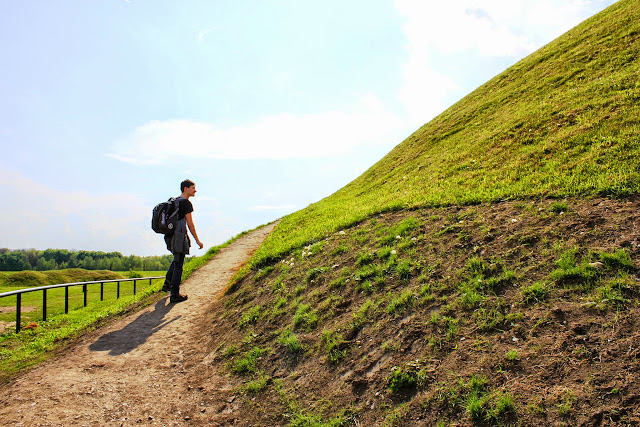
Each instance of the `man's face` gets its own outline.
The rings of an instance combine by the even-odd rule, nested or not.
[[[195,195],[197,190],[195,184],[191,186],[186,188],[185,190],[188,196],[191,197]]]

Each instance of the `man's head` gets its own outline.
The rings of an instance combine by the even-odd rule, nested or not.
[[[196,192],[196,188],[194,182],[190,180],[186,180],[181,183],[181,186],[182,196],[188,199],[194,196]]]
[[[183,192],[184,192],[185,188],[188,188],[195,185],[196,184],[192,181],[188,179],[185,180],[180,183],[180,191]]]

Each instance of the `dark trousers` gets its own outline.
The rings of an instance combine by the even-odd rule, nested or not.
[[[179,290],[185,257],[185,253],[179,253],[173,252],[174,257],[173,261],[170,266],[166,275],[165,284],[170,286],[170,296],[179,296]]]

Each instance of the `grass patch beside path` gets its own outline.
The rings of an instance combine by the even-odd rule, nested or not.
[[[91,303],[84,309],[71,311],[67,314],[60,314],[45,322],[39,322],[36,329],[24,330],[17,334],[12,331],[0,334],[0,381],[6,382],[12,379],[16,374],[41,362],[52,356],[54,351],[75,338],[104,324],[107,319],[143,308],[158,300],[161,296],[157,292],[162,286],[163,280],[153,280],[153,284],[140,291],[136,295],[122,296],[117,300],[108,300]]]
[[[121,284],[120,298],[116,299],[115,283],[105,285],[104,301],[100,301],[100,285],[89,285],[88,307],[83,308],[82,287],[70,287],[70,312],[64,315],[64,289],[51,290],[47,292],[47,304],[48,320],[42,323],[42,292],[27,293],[23,297],[23,307],[34,307],[32,311],[24,311],[21,318],[23,326],[31,322],[37,324],[37,328],[24,330],[18,334],[10,327],[0,335],[0,382],[10,381],[15,375],[44,361],[52,356],[54,352],[78,337],[103,325],[107,321],[117,316],[134,312],[150,305],[159,300],[164,294],[158,293],[163,284],[163,278],[150,281],[139,281],[137,287],[137,295],[133,295],[133,282],[125,282]],[[0,292],[52,284],[123,278],[163,276],[166,271],[122,272],[101,271],[97,272],[75,269],[69,271],[0,273]],[[203,256],[191,258],[185,263],[182,280],[186,280],[199,268],[215,257],[221,250],[250,231],[244,231],[223,244],[210,248]],[[0,307],[15,307],[16,297],[0,298]],[[11,322],[15,321],[15,311],[8,310],[5,314],[0,313],[0,321]]]

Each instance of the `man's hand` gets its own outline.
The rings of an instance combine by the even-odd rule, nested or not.
[[[201,241],[197,240],[197,244],[199,245],[199,249],[202,249],[204,245],[203,244]]]

